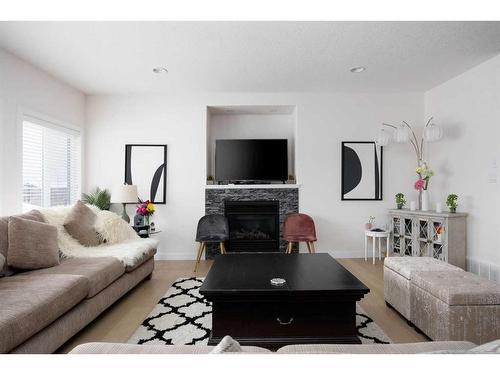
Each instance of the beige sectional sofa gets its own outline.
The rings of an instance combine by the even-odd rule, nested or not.
[[[121,297],[152,274],[154,267],[154,251],[149,251],[136,260],[136,264],[126,266],[119,260],[113,257],[73,258],[61,260],[60,264],[53,267],[30,271],[16,271],[5,266],[0,277],[0,353],[52,353]],[[7,228],[8,218],[4,217],[0,219],[0,255],[6,258]]]
[[[434,352],[438,351],[455,352],[461,352],[476,349],[476,344],[468,342],[423,342],[421,343],[395,344],[368,344],[352,345],[344,344],[294,345],[284,346],[275,353],[280,354],[412,354]],[[208,354],[214,348],[210,346],[164,345],[142,345],[111,343],[87,343],[78,346],[72,350],[69,354]],[[242,348],[243,352],[249,354],[273,354],[270,350],[258,347],[247,346]]]

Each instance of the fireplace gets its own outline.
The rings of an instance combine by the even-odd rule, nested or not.
[[[279,201],[270,200],[262,201],[238,201],[226,200],[224,203],[224,211],[229,223],[229,240],[227,244],[227,252],[279,252],[280,244]]]

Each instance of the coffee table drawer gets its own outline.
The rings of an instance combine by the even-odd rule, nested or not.
[[[355,334],[355,304],[339,302],[334,303],[322,302],[310,302],[306,303],[286,302],[277,303],[261,302],[248,303],[244,302],[229,303],[217,302],[213,304],[213,314],[218,318],[213,320],[212,335],[217,336],[231,335],[235,337],[253,337],[257,336],[270,337],[313,337],[347,336]]]

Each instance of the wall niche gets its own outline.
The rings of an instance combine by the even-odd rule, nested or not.
[[[288,139],[288,174],[295,177],[295,145],[297,125],[296,116],[296,105],[233,105],[229,106],[207,106],[207,176],[215,176],[215,147],[217,139]]]

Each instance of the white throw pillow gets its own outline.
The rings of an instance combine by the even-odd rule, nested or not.
[[[210,354],[237,353],[242,352],[242,349],[238,342],[231,337],[229,336],[225,336],[220,342],[220,343],[213,348],[209,353]]]
[[[110,211],[103,210],[97,213],[97,218],[95,222],[95,229],[99,234],[102,240],[106,242],[106,244],[117,244],[132,239],[137,239],[138,236],[134,229],[118,215]]]

